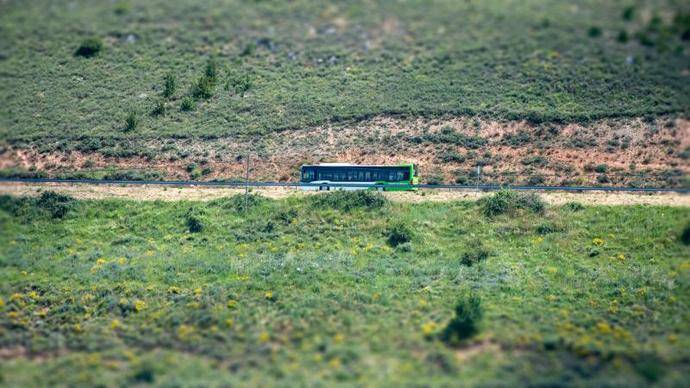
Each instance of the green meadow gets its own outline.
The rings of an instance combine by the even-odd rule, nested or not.
[[[18,146],[32,144],[45,151],[78,148],[91,151],[113,146],[113,139],[204,138],[256,134],[387,115],[418,117],[469,115],[502,119],[523,119],[535,122],[583,122],[600,118],[688,114],[690,79],[687,74],[690,32],[690,8],[686,1],[564,1],[550,0],[504,1],[351,1],[330,3],[309,0],[281,1],[222,0],[74,1],[4,1],[0,6],[0,139]]]
[[[48,192],[37,198],[0,197],[0,386],[83,385],[116,386],[152,383],[161,386],[276,385],[512,385],[687,385],[690,368],[690,263],[690,208],[643,206],[546,206],[536,197],[504,192],[484,201],[400,203],[370,193],[322,195],[273,200],[251,195],[201,202],[143,202],[124,200],[78,201]]]

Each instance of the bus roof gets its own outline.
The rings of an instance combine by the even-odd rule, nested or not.
[[[412,165],[412,163],[407,163],[391,165],[364,165],[360,164],[342,163],[319,163],[321,164],[309,165],[302,165],[302,167],[380,167],[408,167]]]

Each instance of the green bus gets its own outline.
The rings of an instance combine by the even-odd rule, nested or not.
[[[341,163],[325,163],[316,165],[302,165],[301,170],[301,187],[306,190],[354,190],[363,189],[392,191],[415,190],[414,185],[418,184],[418,173],[416,164],[384,165],[360,165]]]

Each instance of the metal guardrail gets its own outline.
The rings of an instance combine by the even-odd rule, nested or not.
[[[469,185],[445,184],[425,184],[411,185],[391,184],[383,185],[379,184],[343,183],[314,184],[295,182],[253,182],[231,181],[188,181],[182,180],[174,181],[152,180],[114,180],[80,179],[34,178],[0,178],[0,182],[19,183],[55,183],[78,184],[115,185],[147,185],[180,186],[229,187],[285,187],[289,188],[308,187],[368,187],[380,189],[393,188],[412,188],[460,190],[470,190],[493,191],[507,188],[522,191],[562,191],[575,192],[594,191],[617,192],[670,192],[686,194],[690,194],[690,188],[669,188],[594,186],[519,186],[487,184]]]

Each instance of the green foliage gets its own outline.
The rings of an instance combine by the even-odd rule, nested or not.
[[[210,82],[214,84],[217,82],[219,74],[219,66],[217,61],[215,57],[210,57],[207,61],[205,69],[204,75]]]
[[[617,38],[618,42],[623,43],[627,43],[629,40],[629,36],[626,30],[621,30],[618,35]]]
[[[196,103],[193,98],[189,96],[184,96],[181,101],[180,110],[185,112],[194,111],[196,108]]]
[[[484,245],[480,240],[478,240],[468,245],[467,250],[462,254],[460,262],[464,265],[470,267],[483,261],[487,259],[491,254],[491,253]]]
[[[172,73],[170,73],[165,76],[164,81],[164,88],[162,94],[164,98],[169,98],[173,97],[177,90],[177,80],[176,76]]]
[[[253,85],[253,80],[249,74],[243,74],[231,73],[228,77],[226,84],[226,90],[232,90],[236,94],[244,97],[245,93],[251,89]]]
[[[137,114],[135,111],[131,110],[132,111],[129,111],[125,119],[125,125],[124,130],[127,131],[131,131],[135,130],[138,126],[139,122],[139,119]]]
[[[189,212],[186,218],[186,225],[190,233],[198,233],[203,231],[204,227],[204,225],[200,218],[192,212]]]
[[[686,245],[690,245],[690,223],[688,223],[683,230],[683,231],[680,237],[681,241]]]
[[[632,21],[634,17],[635,13],[635,7],[633,6],[627,6],[623,11],[622,16],[623,20],[628,21]]]
[[[158,0],[136,3],[136,11],[114,16],[112,1],[74,9],[60,8],[48,0],[38,0],[35,7],[22,7],[16,2],[4,7],[0,20],[7,47],[38,47],[43,55],[35,55],[35,50],[2,50],[12,59],[2,61],[4,84],[0,117],[1,139],[46,144],[46,140],[71,140],[83,137],[121,137],[102,125],[104,117],[118,117],[136,95],[155,85],[162,85],[161,73],[146,68],[151,64],[177,76],[178,88],[198,82],[197,77],[206,74],[208,54],[218,52],[217,61],[228,59],[240,77],[227,85],[234,93],[217,93],[204,107],[204,115],[189,116],[177,111],[155,120],[140,123],[145,130],[127,136],[144,140],[155,127],[157,136],[198,138],[264,133],[331,123],[348,122],[381,115],[436,118],[463,115],[479,115],[486,118],[528,120],[534,123],[584,121],[609,117],[632,117],[686,112],[689,106],[686,79],[680,76],[688,64],[688,49],[677,52],[675,46],[686,47],[683,38],[687,10],[671,3],[635,4],[637,8],[674,18],[653,26],[658,32],[649,31],[638,17],[627,23],[620,17],[626,4],[607,2],[587,3],[588,12],[573,12],[559,0],[529,1],[512,8],[510,13],[498,0],[475,2],[442,1],[431,7],[424,0],[394,7],[388,2],[357,2],[337,10],[339,17],[349,22],[347,28],[331,30],[327,22],[315,24],[313,33],[305,34],[305,20],[321,20],[319,7],[311,0],[288,2],[249,2],[240,6],[217,7],[207,2],[193,7]],[[55,60],[65,48],[57,42],[81,42],[83,32],[73,28],[74,20],[89,20],[88,30],[106,32],[116,38],[132,30],[142,37],[133,45],[114,40],[111,54],[97,61],[68,61],[55,75]],[[668,50],[648,55],[649,49],[636,44],[612,46],[606,34],[597,39],[575,38],[573,31],[586,31],[590,25],[616,32],[624,30],[647,37],[649,44],[664,43]],[[186,36],[165,47],[160,44],[170,37],[165,33],[172,24]],[[458,128],[468,139],[450,139],[476,148],[474,128]],[[271,26],[273,45],[264,45],[256,26]],[[395,33],[384,33],[381,20],[395,20]],[[68,73],[80,78],[78,89],[64,83]],[[36,24],[50,20],[49,33],[39,33]],[[222,64],[217,70],[218,85],[227,84]],[[39,92],[51,97],[42,104],[34,103]],[[107,69],[117,69],[117,76],[107,76],[103,62],[107,60]],[[219,37],[230,39],[240,46],[220,44]],[[641,59],[631,66],[625,62],[627,56]],[[373,46],[364,49],[362,33]],[[354,33],[353,26],[361,26],[361,34]],[[511,23],[496,23],[509,17]],[[468,53],[468,47],[483,47]],[[26,79],[34,80],[28,88]]]
[[[51,191],[45,191],[38,197],[24,197],[20,198],[4,195],[0,195],[0,209],[16,216],[20,216],[27,220],[44,217],[48,217],[52,219],[63,219],[75,205],[75,200],[68,196]]]
[[[106,385],[139,384],[152,380],[159,385],[241,385],[248,380],[274,385],[350,385],[365,380],[374,385],[455,385],[459,380],[471,386],[484,386],[496,381],[517,386],[536,382],[582,386],[611,385],[624,380],[631,385],[683,386],[688,356],[688,333],[678,319],[687,311],[688,290],[683,281],[687,247],[678,237],[690,218],[689,208],[649,206],[589,206],[575,213],[562,206],[552,208],[547,217],[529,212],[494,223],[477,216],[476,205],[467,201],[391,203],[378,211],[341,211],[313,206],[311,195],[272,200],[252,194],[245,200],[243,195],[207,201],[137,201],[118,199],[78,201],[59,222],[29,199],[0,196],[0,323],[3,347],[32,349],[33,354],[52,354],[43,360],[8,353],[1,365],[4,386]],[[458,257],[478,240],[492,251],[491,257],[472,267],[463,267]],[[392,249],[388,243],[388,230],[401,221],[420,235]],[[479,317],[459,287],[466,287],[482,297]],[[567,233],[537,234],[538,224],[568,225]],[[8,199],[37,212],[30,218],[13,214]],[[205,225],[201,232],[189,233],[187,215],[195,216]],[[396,369],[382,376],[379,366],[410,364],[409,372]],[[477,356],[459,359],[458,353],[467,351]],[[642,365],[643,359],[652,359],[653,368]],[[41,336],[27,335],[27,330],[40,330]],[[431,338],[447,339],[450,348]],[[502,362],[486,362],[498,355]]]
[[[584,210],[585,208],[581,203],[577,202],[568,202],[563,205],[565,209],[567,209],[574,212]]]
[[[540,214],[544,212],[546,207],[544,203],[538,195],[534,193],[526,193],[503,189],[488,197],[484,197],[478,202],[481,207],[483,212],[486,216],[491,217],[503,214],[515,215],[517,210],[527,210],[533,213]]]
[[[357,209],[373,210],[382,208],[390,202],[384,196],[377,192],[365,190],[356,190],[352,191],[344,190],[340,190],[313,196],[310,198],[314,207],[319,208],[332,208],[347,212]]]
[[[73,55],[88,58],[95,56],[99,54],[103,48],[103,43],[101,39],[97,37],[93,37],[84,39]]]
[[[402,222],[395,222],[389,230],[388,233],[387,241],[390,246],[395,247],[402,246],[403,244],[410,243],[412,239],[413,233],[411,228],[406,224]]]
[[[164,116],[166,112],[166,107],[165,102],[164,100],[160,100],[155,103],[155,104],[152,110],[151,111],[151,115],[154,116]]]
[[[594,26],[593,26],[588,29],[588,36],[593,38],[598,37],[599,37],[602,35],[602,31],[600,27]]]
[[[481,299],[476,295],[472,293],[468,293],[460,298],[455,307],[455,316],[449,322],[441,333],[441,339],[449,345],[454,346],[460,345],[463,341],[472,337],[479,332],[479,327],[483,314],[481,303]]]
[[[206,75],[203,75],[197,79],[197,80],[193,85],[190,91],[190,95],[196,99],[201,99],[205,100],[209,99],[213,96],[215,85],[215,81],[211,78]]]

